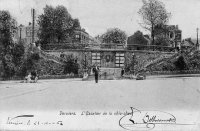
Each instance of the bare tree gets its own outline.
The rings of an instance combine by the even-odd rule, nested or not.
[[[168,21],[170,16],[171,16],[170,12],[169,14],[165,8],[165,5],[161,2],[157,0],[143,0],[143,5],[140,9],[138,13],[141,17],[142,19],[142,23],[140,23],[142,27],[150,31],[151,32],[152,44],[154,44],[155,38],[155,26],[160,25],[165,25]]]

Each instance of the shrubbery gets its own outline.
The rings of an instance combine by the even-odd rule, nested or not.
[[[174,62],[174,64],[176,68],[176,70],[187,70],[188,68],[188,66],[184,57],[182,56],[181,56],[176,60],[178,61]]]
[[[10,78],[15,76],[20,77],[24,76],[24,64],[25,60],[24,51],[25,53],[23,43],[19,42],[18,44],[14,44],[13,48],[9,51],[11,51],[10,54],[6,54],[3,58],[2,60],[3,66],[3,78],[6,79],[10,79]]]
[[[64,68],[64,72],[62,73],[66,74],[75,73],[73,74],[78,74],[79,64],[77,62],[77,58],[74,58],[73,55],[68,55],[70,56],[66,56],[66,61],[68,62],[65,62]]]

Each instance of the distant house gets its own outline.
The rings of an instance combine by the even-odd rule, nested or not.
[[[153,45],[152,43],[152,39],[147,35],[143,35],[142,32],[138,31],[133,35],[128,37],[127,44],[127,48],[130,50],[145,50],[162,51],[174,51],[179,47],[182,40],[182,32],[178,27],[178,25],[159,25],[155,27],[155,40]]]
[[[182,39],[182,29],[181,31],[178,27],[178,25],[169,25],[159,26],[159,25],[154,28],[156,28],[155,31],[155,39],[159,38],[161,36],[167,40],[168,40],[168,41],[167,45],[171,47],[176,47],[174,48],[178,47],[179,43],[181,43]],[[160,44],[162,44],[161,42]]]
[[[188,39],[184,39],[181,43],[181,50],[183,51],[187,51],[196,46],[196,45],[192,40],[191,38],[186,38]]]
[[[33,30],[31,22],[28,22],[30,23],[26,26],[22,25],[18,26],[17,32],[18,36],[18,39],[24,41],[25,44],[27,45],[31,43],[32,43],[32,36]],[[34,28],[34,42],[38,40],[38,36],[39,26],[35,25]]]
[[[32,34],[33,32],[32,23],[28,23],[30,24],[24,28],[26,28],[26,39],[25,37],[26,41],[25,39],[26,43],[32,43]],[[38,40],[38,36],[39,26],[35,25],[34,30],[34,42]]]
[[[86,29],[76,29],[74,32],[74,37],[73,35],[72,41],[73,43],[77,43],[75,42],[82,44],[87,44],[88,43],[90,39],[89,38],[89,34],[84,30]]]
[[[143,33],[139,31],[136,32],[132,35],[128,37],[127,42],[127,48],[130,50],[144,50],[144,48],[148,45],[150,45],[150,40],[148,36],[149,35],[143,35]]]

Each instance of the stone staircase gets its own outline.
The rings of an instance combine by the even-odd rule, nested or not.
[[[51,55],[47,53],[44,51],[40,50],[40,57],[45,58],[43,59],[48,59],[60,64],[64,64],[64,63],[66,60],[55,55],[52,55],[51,53]]]
[[[63,64],[61,64],[52,60],[41,58],[38,66],[39,68],[39,75],[62,75],[64,70],[64,68]]]
[[[164,56],[160,57],[159,58],[154,60],[154,61],[148,63],[143,67],[146,68],[150,68],[150,67],[155,65],[164,61],[167,61],[175,58],[179,56],[179,53],[177,53],[171,56],[171,57],[163,55]]]
[[[158,66],[162,64],[167,63],[171,61],[171,62],[176,60],[181,54],[181,52],[177,52],[179,53],[176,53],[173,55],[169,57],[161,57],[157,59],[154,60],[154,61],[147,63],[144,67],[146,70],[147,71],[151,69],[153,67]],[[196,50],[196,48],[194,47],[192,48],[187,52],[184,53],[184,55],[189,56],[187,55],[192,55]]]
[[[64,65],[65,59],[63,59],[54,55],[51,55],[42,50],[41,50],[36,47],[35,47],[33,51],[36,52],[38,52],[40,56],[40,59],[38,63],[37,64],[37,68],[39,76],[46,75],[63,75],[64,67]]]

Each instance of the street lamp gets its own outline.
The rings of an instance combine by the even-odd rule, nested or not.
[[[134,74],[135,70],[134,72],[135,60],[135,55],[136,54],[132,53],[132,61],[133,67],[132,74]]]
[[[84,54],[85,59],[84,57],[84,59],[85,71],[87,70],[87,49],[90,47],[85,47]]]
[[[83,52],[84,56],[84,70],[83,68],[84,71],[83,78],[87,78],[88,77],[87,66],[87,51],[88,47],[85,47],[84,50],[84,54]]]
[[[23,25],[21,23],[19,27],[20,31],[20,42],[22,38],[22,29]]]
[[[197,28],[197,40],[196,47],[198,51],[199,49],[199,45],[198,38],[198,34],[199,28]]]

